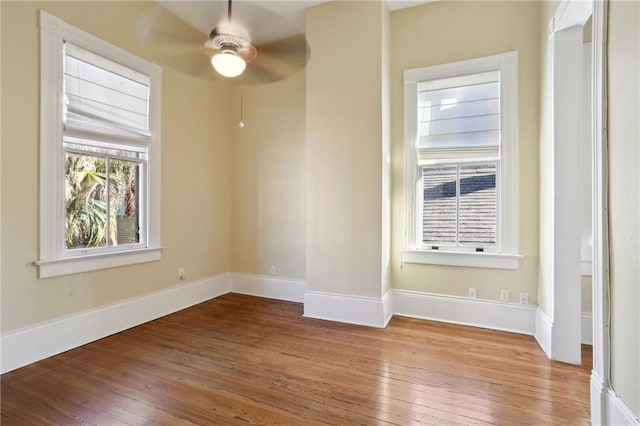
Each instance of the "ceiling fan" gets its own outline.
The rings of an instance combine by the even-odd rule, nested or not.
[[[242,74],[246,67],[246,63],[256,58],[257,54],[257,50],[251,43],[248,35],[241,26],[235,25],[232,19],[232,0],[228,0],[228,8],[227,21],[212,30],[208,39],[202,42],[203,49],[213,51],[211,58],[211,63],[213,67],[220,75],[230,78],[236,77]]]
[[[256,19],[260,19],[259,25],[286,26],[287,22],[279,16],[259,6],[259,2],[241,2],[235,16],[232,0],[227,0],[226,15],[218,18],[218,23],[204,39],[200,36],[184,36],[194,32],[174,31],[175,17],[165,10],[157,7],[151,9],[139,19],[137,32],[141,41],[152,48],[160,62],[174,69],[198,77],[241,84],[257,84],[273,82],[284,79],[305,68],[309,58],[309,48],[304,35],[300,34],[286,37],[278,40],[264,40],[256,42],[250,36],[250,27],[243,25],[243,15],[248,20],[250,15],[254,20],[253,25],[257,25]],[[205,6],[216,7],[215,14],[220,15],[222,2],[210,2]],[[202,8],[206,4],[200,3],[193,6]]]

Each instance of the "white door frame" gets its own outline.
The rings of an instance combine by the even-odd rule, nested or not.
[[[583,1],[563,1],[549,24],[548,61],[550,74],[551,108],[550,122],[551,138],[550,198],[551,216],[550,276],[547,306],[547,314],[551,324],[549,345],[546,353],[551,359],[574,364],[581,364],[581,244],[580,209],[581,205],[579,185],[579,154],[582,144],[590,143],[581,138],[580,113],[583,102],[583,26],[592,14],[592,3]]]
[[[593,312],[593,366],[591,378],[591,422],[595,425],[607,424],[607,395],[610,389],[609,382],[608,300],[609,274],[607,201],[608,188],[606,123],[607,115],[606,92],[606,60],[607,0],[563,0],[555,14],[549,30],[550,39],[558,36],[572,27],[582,27],[591,15],[593,24],[592,42],[592,153],[593,213],[592,217],[593,237],[593,271],[592,280]],[[552,301],[551,306],[563,307],[567,294],[557,293],[554,279],[549,293],[552,299],[561,297]],[[555,99],[553,99],[554,115],[558,119]],[[550,53],[552,62],[554,54]],[[555,190],[556,181],[552,183]]]
[[[595,0],[593,4],[592,82],[593,116],[592,123],[593,137],[592,152],[593,156],[592,183],[594,192],[592,221],[593,225],[593,267],[592,284],[593,336],[593,365],[591,379],[591,421],[593,425],[607,424],[607,396],[610,386],[609,351],[609,267],[608,226],[608,159],[606,125],[607,119],[607,97],[606,74],[607,64],[606,45],[608,0]]]

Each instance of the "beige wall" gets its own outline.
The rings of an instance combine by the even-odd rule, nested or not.
[[[538,18],[540,2],[488,2],[440,1],[391,13],[391,52],[393,197],[392,258],[392,284],[393,288],[460,296],[466,296],[468,287],[477,287],[478,298],[498,300],[500,289],[510,289],[512,300],[517,302],[518,292],[528,292],[530,303],[536,304],[538,267],[538,132],[539,106],[538,102],[539,58]],[[517,49],[519,56],[519,213],[520,252],[524,257],[521,261],[519,271],[410,264],[401,264],[404,231],[403,148],[403,69],[421,67],[492,55]]]
[[[391,61],[390,41],[391,37],[391,15],[385,6],[380,9],[382,16],[381,22],[382,28],[382,38],[381,42],[382,52],[381,70],[382,98],[382,117],[381,121],[382,129],[382,153],[381,164],[382,170],[381,195],[382,199],[381,250],[382,260],[381,264],[382,272],[382,295],[386,294],[392,287],[391,280],[391,161],[391,90],[390,83]]]
[[[270,265],[275,267],[277,276],[299,279],[305,279],[306,208],[305,141],[305,72],[301,71],[290,78],[276,83],[258,86],[244,87],[244,128],[238,128],[240,112],[240,89],[233,90],[232,115],[233,135],[232,192],[233,196],[232,271],[268,276]]]
[[[551,106],[550,89],[550,81],[548,73],[548,26],[560,2],[541,2],[539,26],[540,52],[540,126],[539,136],[540,140],[539,149],[540,190],[539,205],[539,248],[540,252],[539,257],[540,265],[538,287],[538,304],[543,311],[548,313],[550,292],[553,280],[552,273],[552,248],[553,244],[552,215],[552,182],[548,171],[552,169],[551,154],[551,143],[550,110]]]
[[[383,252],[382,174],[383,130],[383,113],[382,109],[384,62],[383,48],[385,4],[381,2],[326,2],[307,11],[307,34],[312,56],[307,67],[306,106],[307,120],[307,290],[381,298],[384,285],[382,274]]]
[[[230,175],[231,151],[228,127],[227,92],[211,83],[176,73],[165,68],[163,77],[162,144],[162,245],[166,247],[159,262],[40,280],[33,262],[38,260],[39,47],[38,8],[45,10],[80,28],[145,58],[148,51],[138,43],[135,33],[137,19],[151,3],[127,2],[83,2],[63,3],[8,2],[2,1],[2,210],[2,333],[178,285],[177,268],[183,265],[189,282],[230,270]],[[177,23],[172,31],[190,31]]]
[[[636,414],[640,415],[640,318],[640,269],[640,174],[638,168],[640,157],[639,141],[640,137],[640,87],[638,77],[640,73],[640,6],[639,2],[612,1],[609,5],[609,171],[610,208],[611,322],[611,378],[613,387],[623,400]]]
[[[3,234],[2,229],[3,227],[1,217],[2,208],[3,204],[2,197],[2,181],[3,183],[2,174],[3,176],[2,169],[3,171],[2,162],[2,147],[1,143],[3,126],[2,125],[3,122],[2,117],[2,103],[0,98],[0,333],[2,329],[2,289],[2,279],[4,266],[2,260],[2,236]],[[3,63],[2,56],[0,53],[0,96],[1,98],[2,88],[2,65]],[[0,4],[0,25],[2,21],[2,8]],[[0,50],[2,45],[2,32],[0,29]]]

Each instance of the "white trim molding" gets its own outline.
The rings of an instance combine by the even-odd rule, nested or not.
[[[381,298],[357,296],[342,294],[318,292],[307,290],[304,295],[304,317],[334,321],[373,327],[382,328],[386,327],[392,316],[393,310],[392,294],[390,290]]]
[[[580,333],[581,239],[580,217],[579,164],[575,159],[581,143],[589,143],[578,134],[583,88],[582,84],[583,68],[583,29],[577,23],[561,30],[552,24],[553,33],[549,35],[547,61],[551,78],[548,90],[550,102],[549,117],[551,136],[547,158],[549,162],[550,193],[544,193],[549,205],[549,219],[552,232],[549,236],[549,253],[550,281],[548,285],[547,313],[552,320],[550,355],[551,359],[579,365],[581,361]],[[558,22],[559,13],[567,8],[560,7],[554,22]]]
[[[608,159],[607,136],[608,107],[607,80],[607,42],[608,0],[589,0],[592,11],[592,184],[593,197],[592,202],[592,223],[593,231],[592,266],[593,366],[591,382],[591,421],[593,425],[607,424],[607,397],[610,384],[609,292],[610,288],[609,278],[608,179]],[[575,4],[578,0],[570,0]]]
[[[301,280],[279,277],[239,273],[234,273],[231,275],[232,287],[232,292],[242,294],[275,299],[280,300],[303,303],[306,285],[305,281]]]
[[[640,417],[635,414],[615,392],[614,390],[607,386],[602,376],[601,377],[595,369],[592,371],[590,383],[590,400],[592,424],[595,426],[606,425],[619,426],[626,425],[631,426],[636,425],[640,425]]]
[[[561,2],[557,9],[552,22],[551,31],[554,32],[577,26],[584,26],[584,25],[592,14],[593,7],[591,1],[577,0],[566,0]]]
[[[535,332],[534,337],[547,356],[547,357],[551,359],[551,340],[553,325],[553,323],[547,314],[543,310],[538,307],[535,314]],[[581,327],[581,344],[593,345],[593,339],[592,314],[588,312],[582,312],[580,325]]]
[[[440,250],[403,250],[402,255],[402,263],[436,264],[443,265],[473,267],[484,268],[507,269],[519,269],[519,261],[524,256],[496,253],[459,252]]]
[[[215,276],[101,307],[0,335],[1,358],[0,373],[4,373],[105,337],[225,294],[231,292],[231,274],[226,273]]]
[[[162,248],[145,248],[133,250],[112,252],[82,256],[70,257],[34,262],[39,268],[39,278],[41,279],[71,274],[91,271],[148,262],[158,261],[161,257]]]
[[[535,306],[475,299],[460,297],[400,290],[393,290],[393,298],[394,314],[404,316],[497,330],[529,335],[534,335],[535,313]]]
[[[637,416],[611,388],[608,388],[606,395],[606,408],[607,406],[606,414],[607,422],[606,424],[614,426],[621,425],[640,425],[640,417]]]
[[[590,401],[592,425],[597,426],[602,425],[605,419],[606,395],[606,388],[604,380],[594,368],[591,373],[590,382]]]
[[[534,336],[539,345],[547,356],[549,358],[551,358],[551,348],[552,322],[548,315],[538,306],[535,313],[535,332]]]

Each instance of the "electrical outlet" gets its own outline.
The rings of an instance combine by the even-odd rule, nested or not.
[[[509,291],[504,289],[500,291],[500,301],[504,302],[508,302],[509,300]]]
[[[185,272],[184,267],[179,267],[178,273],[178,277],[180,280],[184,280],[185,278]]]
[[[473,298],[475,299],[477,295],[476,288],[469,288],[468,291],[468,296],[469,298]]]
[[[271,275],[275,275],[276,273],[276,267],[273,265],[272,264],[269,268],[269,274]]]
[[[524,305],[528,305],[528,293],[520,293],[520,303]]]

